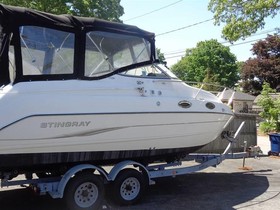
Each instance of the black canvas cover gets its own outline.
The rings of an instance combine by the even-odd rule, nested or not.
[[[0,4],[0,21],[1,25],[7,29],[7,31],[11,31],[19,26],[26,25],[42,25],[50,27],[66,28],[71,29],[75,31],[88,30],[92,30],[92,29],[104,31],[111,31],[133,35],[140,36],[149,40],[154,40],[154,34],[150,32],[145,31],[135,26],[114,22],[111,22],[95,18],[77,17],[69,15],[55,15],[47,13],[29,9],[20,7],[10,6]]]
[[[135,26],[112,22],[107,21],[95,18],[79,17],[68,15],[56,15],[20,7],[10,6],[0,4],[0,86],[10,83],[9,68],[9,47],[13,46],[14,48],[16,72],[16,77],[14,83],[22,81],[42,80],[43,76],[34,75],[30,76],[23,74],[22,65],[22,61],[20,49],[24,38],[20,32],[24,27],[24,35],[28,35],[28,26],[35,26],[48,28],[61,31],[70,32],[75,34],[75,57],[73,74],[57,75],[49,75],[44,78],[48,80],[57,79],[100,79],[133,67],[154,62],[156,58],[156,52],[154,42],[154,33],[143,30]],[[88,47],[85,43],[87,38],[86,33],[93,31],[105,32],[116,34],[121,34],[128,37],[137,37],[145,40],[150,43],[150,59],[143,61],[138,61],[110,72],[108,75],[103,75],[99,77],[85,78],[77,69],[83,69],[85,64],[82,62],[85,51]],[[104,53],[111,49],[116,44],[106,40],[107,41],[102,41]],[[48,30],[44,30],[44,35],[38,30],[38,34],[36,31],[36,41],[40,42],[40,37],[43,41]],[[118,42],[118,49],[125,45],[125,38],[123,38],[122,42]],[[31,43],[27,47],[32,48]],[[84,45],[84,49],[81,47],[78,45]],[[95,36],[96,40],[98,39],[96,34]],[[64,46],[67,47],[65,41]],[[58,41],[61,38],[57,37]],[[35,47],[39,50],[38,46]],[[112,50],[110,53],[114,53]]]

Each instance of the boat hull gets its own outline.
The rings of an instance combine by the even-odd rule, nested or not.
[[[135,160],[142,162],[166,161],[182,157],[182,156],[194,151],[214,140],[222,131],[227,123],[231,119],[231,115],[219,113],[193,113],[182,112],[178,113],[128,113],[61,115],[42,115],[26,117],[18,121],[7,126],[1,130],[0,141],[1,145],[0,152],[0,170],[22,169],[32,167],[34,171],[37,164],[40,168],[45,167],[74,164],[88,162],[100,165],[109,164],[128,159]]]
[[[20,120],[1,129],[0,138],[1,147],[0,154],[12,154],[35,153],[66,152],[106,151],[137,150],[164,149],[173,148],[181,148],[194,147],[204,145],[212,141],[220,134],[231,117],[230,115],[219,113],[182,113],[148,113],[90,114],[68,115],[45,115],[31,116]]]
[[[40,153],[16,154],[12,154],[0,155],[1,164],[0,171],[0,175],[5,172],[20,173],[18,174],[32,172],[30,173],[43,172],[62,172],[75,165],[85,163],[89,163],[95,165],[112,165],[125,160],[131,160],[139,162],[145,165],[158,161],[172,162],[178,160],[182,159],[187,154],[196,151],[203,146],[198,146],[196,147],[184,148],[144,150],[137,150],[105,151],[84,152]]]

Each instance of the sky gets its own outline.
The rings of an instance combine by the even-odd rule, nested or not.
[[[152,32],[156,34],[156,47],[160,49],[164,54],[167,61],[167,65],[171,66],[179,61],[184,54],[186,49],[196,47],[197,42],[213,39],[215,39],[226,46],[230,46],[230,51],[236,56],[238,61],[245,61],[254,56],[250,50],[256,41],[266,38],[268,33],[271,34],[275,33],[275,28],[280,28],[280,14],[273,18],[269,17],[265,19],[266,24],[264,28],[257,31],[256,33],[244,40],[240,40],[232,44],[226,42],[222,37],[222,26],[215,26],[213,19],[213,13],[207,10],[209,0],[121,0],[121,5],[123,6],[125,14],[120,19],[126,24],[135,25],[142,29]],[[174,30],[174,32],[169,32]]]

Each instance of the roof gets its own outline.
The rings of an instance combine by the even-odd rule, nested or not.
[[[250,95],[239,91],[229,90],[227,90],[225,91],[221,93],[220,93],[219,97],[220,97],[222,101],[229,100],[232,96],[233,92],[235,92],[233,98],[233,100],[249,101],[253,101],[255,100],[255,96]],[[221,95],[222,93],[222,97]]]
[[[280,98],[280,93],[271,93],[268,95],[274,99],[276,99]],[[255,99],[254,102],[254,103],[258,104],[257,103],[262,96],[260,93]]]
[[[0,4],[0,25],[4,26],[7,30],[11,31],[19,26],[26,25],[42,25],[49,27],[54,27],[56,26],[60,28],[63,27],[69,29],[80,31],[83,30],[102,29],[102,31],[106,30],[111,31],[133,35],[142,36],[148,39],[154,39],[154,33],[148,32],[139,28],[138,27],[121,23],[113,22],[108,21],[95,18],[83,17],[79,17],[68,15],[56,15],[43,12],[21,7],[11,6]]]

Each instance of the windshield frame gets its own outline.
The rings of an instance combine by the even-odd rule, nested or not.
[[[176,76],[176,75],[171,72],[164,64],[158,63],[154,63],[148,65],[132,68],[128,70],[118,74],[118,75],[128,77],[142,78],[151,79],[158,79],[162,80],[168,79],[166,80],[174,79],[179,80]],[[153,68],[157,70],[157,72],[147,71],[147,69],[151,69],[149,68]],[[141,68],[142,69],[145,69],[147,72],[139,74],[140,70],[142,72]],[[130,74],[127,72],[132,71],[138,72],[133,74],[131,72]],[[156,73],[159,72],[161,73]]]

